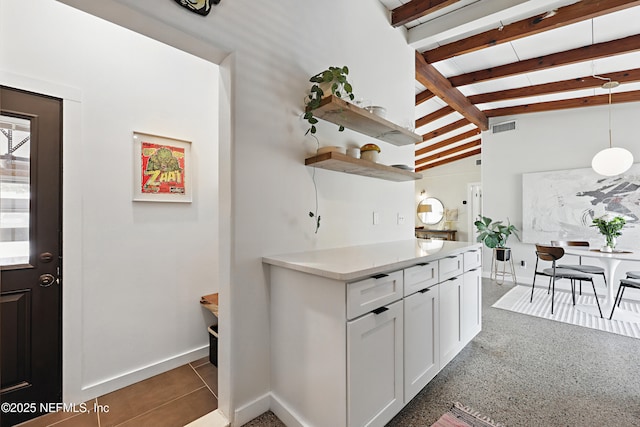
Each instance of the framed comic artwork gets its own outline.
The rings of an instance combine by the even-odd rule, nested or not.
[[[134,158],[134,176],[133,201],[160,202],[175,202],[190,203],[192,199],[192,192],[191,177],[192,173],[191,158],[191,143],[187,141],[139,132],[133,132]]]

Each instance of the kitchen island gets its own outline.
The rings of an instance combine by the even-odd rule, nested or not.
[[[414,239],[401,241],[264,257],[263,262],[267,265],[270,285],[271,341],[271,408],[287,425],[330,426],[383,426],[409,402],[481,329],[481,245],[472,243]]]

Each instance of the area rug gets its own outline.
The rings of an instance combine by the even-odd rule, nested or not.
[[[556,321],[599,330],[635,338],[640,338],[640,323],[614,319],[608,320],[609,313],[603,313],[604,318],[578,310],[573,306],[571,292],[556,290],[554,302],[554,315],[551,314],[551,295],[547,294],[547,289],[535,288],[533,302],[530,302],[532,287],[517,285],[496,302],[492,307]],[[595,296],[583,293],[583,295],[576,294],[576,303],[596,307]],[[620,308],[627,311],[640,314],[640,304],[632,301],[623,300]]]
[[[439,420],[430,427],[507,427],[502,424],[496,423],[489,418],[472,409],[457,402],[456,401],[448,412],[441,416]]]

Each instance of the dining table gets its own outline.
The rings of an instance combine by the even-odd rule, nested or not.
[[[640,250],[634,250],[616,249],[611,252],[605,252],[600,250],[587,247],[564,247],[564,251],[566,255],[572,255],[587,258],[593,258],[598,260],[604,268],[607,285],[607,293],[604,301],[600,301],[603,316],[608,319],[611,313],[615,299],[614,291],[616,270],[622,261],[640,262]],[[614,319],[623,320],[640,323],[640,314],[616,307]],[[600,316],[597,306],[593,305],[576,304],[576,308],[581,311]]]

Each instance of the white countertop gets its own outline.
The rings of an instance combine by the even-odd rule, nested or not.
[[[348,281],[384,272],[405,268],[420,263],[460,253],[470,249],[482,248],[480,243],[422,239],[407,240],[357,246],[278,255],[263,257],[263,263],[281,267],[342,281]]]

